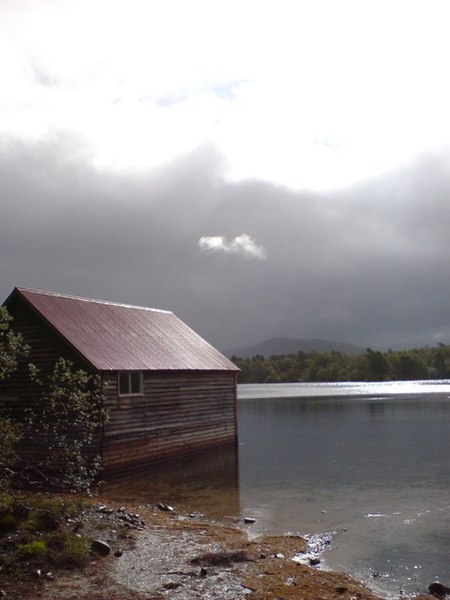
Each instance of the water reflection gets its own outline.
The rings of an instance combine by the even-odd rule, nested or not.
[[[225,518],[236,519],[240,514],[238,450],[233,444],[163,463],[146,467],[119,477],[111,477],[103,484],[101,492],[107,497],[119,502],[127,503],[151,504],[161,502],[176,506],[178,509],[190,512],[201,512],[213,518]]]

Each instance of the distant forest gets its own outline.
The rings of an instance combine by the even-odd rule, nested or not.
[[[450,345],[439,344],[435,347],[427,347],[403,351],[375,351],[369,348],[361,355],[350,355],[335,351],[329,352],[310,351],[269,357],[258,355],[251,358],[240,358],[232,355],[231,360],[242,370],[238,377],[239,383],[268,383],[315,382],[372,381],[431,379],[450,379]]]

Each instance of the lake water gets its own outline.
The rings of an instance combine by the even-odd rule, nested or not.
[[[450,562],[448,558],[450,543],[450,381],[436,383],[410,382],[371,384],[275,384],[239,386],[239,449],[228,448],[151,469],[122,483],[109,484],[104,492],[117,499],[145,502],[165,501],[183,509],[205,513],[213,518],[234,520],[252,515],[257,521],[246,527],[250,535],[292,532],[311,535],[311,540],[330,540],[322,557],[324,566],[349,572],[386,597],[397,597],[402,589],[407,595],[424,590],[434,581],[450,584]]]

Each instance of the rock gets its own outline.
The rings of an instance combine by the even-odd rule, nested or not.
[[[47,572],[45,576],[47,580],[52,580],[50,581],[54,580],[54,576],[52,572]]]
[[[248,524],[252,524],[256,522],[256,519],[252,517],[244,517],[244,523]]]
[[[123,551],[122,549],[118,549],[114,552],[114,556],[117,557],[121,557],[123,555]]]
[[[111,548],[107,542],[100,540],[94,540],[92,543],[91,548],[91,552],[92,552],[100,556],[107,556],[111,553]]]
[[[200,577],[205,578],[207,574],[207,571],[203,566],[200,571]]]
[[[276,557],[274,558],[282,559],[286,557],[281,553],[279,552],[274,555]]]
[[[173,590],[177,589],[183,585],[179,582],[170,582],[168,583],[163,585],[163,588],[166,590]]]
[[[318,558],[310,558],[309,562],[310,566],[316,566],[320,564],[321,562],[322,561]]]
[[[437,582],[433,582],[428,588],[430,594],[441,600],[448,594],[450,594],[450,588],[443,585],[443,584]]]
[[[99,505],[101,506],[97,506],[96,511],[105,514],[110,515],[114,513],[114,509],[105,505]]]
[[[158,503],[157,507],[162,511],[171,512],[175,511],[173,510],[175,509],[171,506],[167,504],[162,503]]]

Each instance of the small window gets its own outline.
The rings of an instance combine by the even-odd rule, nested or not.
[[[138,395],[143,393],[143,375],[141,371],[120,371],[119,374],[119,395]]]

